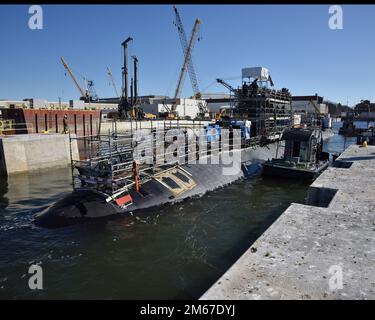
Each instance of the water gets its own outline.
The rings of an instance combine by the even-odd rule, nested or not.
[[[305,203],[308,185],[285,180],[265,179],[259,176],[243,181],[239,181],[225,188],[212,192],[201,198],[188,200],[173,206],[166,206],[129,217],[119,216],[103,221],[96,221],[67,228],[50,230],[36,227],[32,224],[32,216],[70,191],[70,169],[59,169],[41,173],[14,176],[0,183],[0,298],[37,298],[138,299],[196,299],[238,259],[241,255],[280,215],[293,202]],[[28,288],[28,267],[34,263],[41,264],[44,274],[44,290],[33,291]],[[328,149],[341,151],[341,139],[334,136],[327,145]]]
[[[363,121],[354,121],[353,124],[354,124],[356,128],[362,129],[366,129],[372,126],[373,128],[375,125],[375,121],[365,121],[361,120]]]
[[[335,135],[330,138],[326,141],[324,143],[324,151],[326,151],[330,153],[334,153],[338,154],[343,152],[349,145],[356,144],[356,137],[346,137],[337,134],[338,130],[342,126],[342,122],[333,122],[333,126],[332,128],[335,133]]]

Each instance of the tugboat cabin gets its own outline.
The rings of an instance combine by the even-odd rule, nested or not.
[[[321,130],[301,129],[289,129],[282,134],[281,141],[285,141],[284,154],[284,158],[294,162],[297,164],[303,162],[315,163],[319,161],[322,151],[322,146],[323,142]]]
[[[328,153],[322,152],[323,144],[322,131],[319,129],[299,129],[295,128],[285,130],[278,144],[276,154],[276,158],[266,161],[263,165],[263,175],[301,179],[312,179],[318,176],[328,165]],[[283,149],[283,155],[279,158],[277,157],[280,149]]]

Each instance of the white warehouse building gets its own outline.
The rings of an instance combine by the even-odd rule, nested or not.
[[[192,119],[196,118],[199,113],[199,103],[202,103],[204,107],[207,103],[203,100],[200,100],[184,98],[178,98],[177,101],[176,112],[179,117],[188,117]],[[144,112],[153,114],[157,116],[161,113],[165,113],[169,111],[172,107],[174,99],[166,99],[164,100],[155,100],[148,104],[142,104],[141,106]]]
[[[327,105],[323,103],[323,97],[319,96],[316,94],[312,96],[293,96],[292,98],[291,107],[293,112],[299,114],[312,114],[316,113],[316,108],[315,110],[314,103],[317,108],[318,108],[320,113],[324,114],[328,114],[328,107]]]

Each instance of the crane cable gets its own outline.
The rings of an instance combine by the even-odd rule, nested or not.
[[[216,80],[212,82],[204,88],[201,92],[202,93],[204,93],[211,87],[218,82]],[[231,76],[233,77],[220,78],[225,81],[240,79],[243,77],[239,76]]]
[[[88,78],[83,75],[76,70],[72,68],[69,65],[70,70],[74,73],[72,74],[78,75],[81,79],[82,77],[82,79],[84,83],[83,88],[84,90],[88,90],[87,84],[87,80]],[[65,69],[65,76],[67,75]],[[80,85],[81,86],[82,86],[81,82]]]

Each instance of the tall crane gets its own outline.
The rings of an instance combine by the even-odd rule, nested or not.
[[[107,75],[109,76],[112,86],[114,89],[116,96],[116,97],[120,97],[120,96],[117,89],[114,78],[113,79],[113,75],[110,69],[109,68],[108,66],[107,68]]]
[[[181,18],[176,6],[173,6],[175,14],[176,20],[175,24],[177,27],[180,40],[184,56],[184,62],[182,67],[180,73],[177,86],[175,91],[174,100],[178,99],[181,93],[183,84],[186,76],[186,71],[188,71],[190,79],[194,94],[194,99],[200,99],[201,95],[192,59],[192,51],[195,43],[197,39],[201,21],[200,19],[196,19],[189,42],[187,42],[186,34],[182,23]],[[200,107],[200,113],[205,113],[205,109],[200,102],[199,109]],[[175,102],[172,107],[172,111],[175,111],[176,106]]]
[[[191,36],[190,40],[188,45],[185,31],[182,22],[181,18],[176,6],[173,6],[175,14],[176,19],[175,23],[177,27],[180,40],[184,56],[184,62],[180,74],[177,86],[175,93],[175,98],[180,96],[184,80],[186,75],[186,71],[188,70],[194,94],[199,93],[199,87],[196,75],[194,66],[192,60],[192,52],[194,44],[197,39],[199,28],[201,23],[201,19],[196,19]]]
[[[98,100],[98,97],[95,91],[94,86],[94,81],[85,79],[86,85],[86,89],[83,89],[77,80],[72,71],[63,57],[61,57],[61,61],[64,67],[69,74],[80,93],[81,94],[80,99],[81,100],[85,100],[83,101],[88,102]]]
[[[82,89],[82,88],[71,70],[67,64],[63,57],[61,57],[61,61],[64,67],[69,74],[73,81],[79,91],[81,95],[80,100],[87,100],[88,98],[88,94],[87,90]]]

